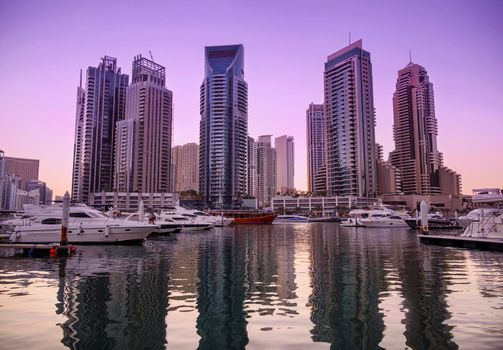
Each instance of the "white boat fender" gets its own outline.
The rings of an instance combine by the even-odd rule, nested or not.
[[[108,237],[110,233],[110,228],[107,224],[105,231],[105,237]]]
[[[84,232],[84,230],[82,226],[82,223],[80,223],[79,228],[78,235],[85,233]]]
[[[16,242],[18,237],[17,233],[16,232],[12,232],[9,238],[12,242]]]

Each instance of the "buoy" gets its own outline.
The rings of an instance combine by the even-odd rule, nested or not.
[[[50,257],[55,257],[57,254],[57,250],[55,246],[53,246],[50,250]]]

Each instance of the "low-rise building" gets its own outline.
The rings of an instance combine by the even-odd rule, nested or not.
[[[90,206],[109,206],[114,207],[120,210],[131,211],[139,210],[138,209],[140,201],[143,201],[145,209],[160,209],[167,206],[174,206],[179,200],[179,193],[152,193],[130,192],[98,192],[92,194],[90,197]]]
[[[300,197],[282,196],[276,196],[271,199],[271,209],[275,211],[284,212],[295,212],[300,211],[319,212],[325,215],[333,214],[336,210],[344,208],[349,209],[367,207],[380,204],[378,198],[373,198],[350,196],[333,196],[329,197],[323,196]]]

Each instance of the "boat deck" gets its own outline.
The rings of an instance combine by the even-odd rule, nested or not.
[[[493,238],[483,238],[465,237],[449,235],[417,235],[422,243],[429,244],[445,246],[450,246],[463,248],[476,249],[496,251],[503,251],[503,239]]]

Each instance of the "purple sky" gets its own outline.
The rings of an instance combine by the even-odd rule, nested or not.
[[[371,52],[377,125],[375,139],[384,146],[385,158],[394,146],[392,135],[392,97],[398,70],[408,64],[408,53],[411,48],[413,61],[425,67],[434,85],[439,132],[438,143],[446,165],[463,175],[463,192],[469,194],[474,187],[503,187],[503,163],[500,158],[503,147],[503,19],[503,1],[498,1],[309,1],[199,1],[193,0],[150,3],[134,1],[1,1],[0,6],[0,146],[8,156],[36,158],[41,160],[40,177],[59,194],[70,189],[74,133],[75,101],[80,69],[97,65],[104,54],[116,57],[123,71],[130,75],[132,56],[152,50],[155,61],[167,67],[167,88],[174,92],[174,144],[198,142],[199,108],[199,89],[203,76],[203,46],[242,43],[245,48],[245,78],[249,86],[249,134],[254,137],[264,134],[295,136],[295,184],[298,189],[306,189],[305,110],[310,102],[321,103],[323,96],[323,65],[328,55],[347,45],[349,31],[354,41],[362,37],[365,49]]]

